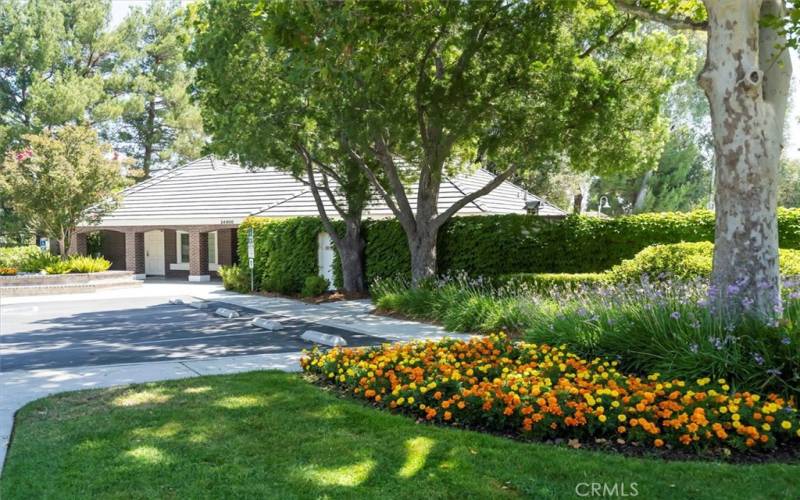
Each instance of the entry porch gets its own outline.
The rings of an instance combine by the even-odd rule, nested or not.
[[[111,270],[126,270],[132,272],[137,279],[149,277],[181,278],[196,282],[208,281],[218,276],[217,271],[220,266],[238,263],[237,240],[237,230],[235,225],[208,226],[101,227],[97,228],[87,227],[81,228],[74,234],[70,247],[70,253],[87,255],[89,234],[95,232],[100,234],[102,255],[111,262]]]

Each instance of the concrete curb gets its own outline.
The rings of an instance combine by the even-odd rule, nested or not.
[[[329,334],[313,330],[306,330],[301,336],[302,339],[307,341],[329,346],[331,347],[346,346],[347,344],[346,340],[341,336]]]

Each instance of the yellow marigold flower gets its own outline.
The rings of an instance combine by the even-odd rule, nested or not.
[[[408,404],[411,405],[413,404],[415,400],[414,397],[409,397],[407,400]]]
[[[625,422],[627,419],[626,415],[622,414],[618,415],[618,420],[621,422]]]
[[[612,400],[611,405],[614,408],[618,408],[620,405],[621,404],[617,401],[613,401]]]
[[[790,421],[784,420],[783,422],[782,420],[781,427],[786,430],[787,430],[791,429],[792,425]]]
[[[719,412],[723,414],[727,413],[728,409],[728,408],[724,406],[719,408]]]
[[[766,423],[765,423],[760,427],[765,431],[770,431],[771,429],[771,428],[770,424]]]
[[[404,404],[405,400],[405,398],[404,397],[400,397],[396,402],[399,406],[400,405]]]
[[[598,416],[598,420],[602,423],[606,422],[607,420],[607,419],[606,415],[602,414]]]

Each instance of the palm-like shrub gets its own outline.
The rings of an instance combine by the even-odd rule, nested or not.
[[[78,273],[93,273],[106,271],[110,268],[111,262],[101,257],[79,256],[72,256],[67,261],[71,272]]]

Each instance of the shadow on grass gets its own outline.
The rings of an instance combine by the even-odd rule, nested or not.
[[[576,485],[582,482],[635,483],[644,498],[782,498],[800,490],[800,467],[783,465],[739,466],[704,463],[661,462],[514,442],[492,436],[425,425],[329,395],[292,374],[258,372],[230,376],[208,377],[114,389],[63,394],[31,403],[20,412],[0,491],[2,499],[53,497],[198,498],[243,497],[315,498],[322,496],[341,498],[500,497],[574,498]]]

